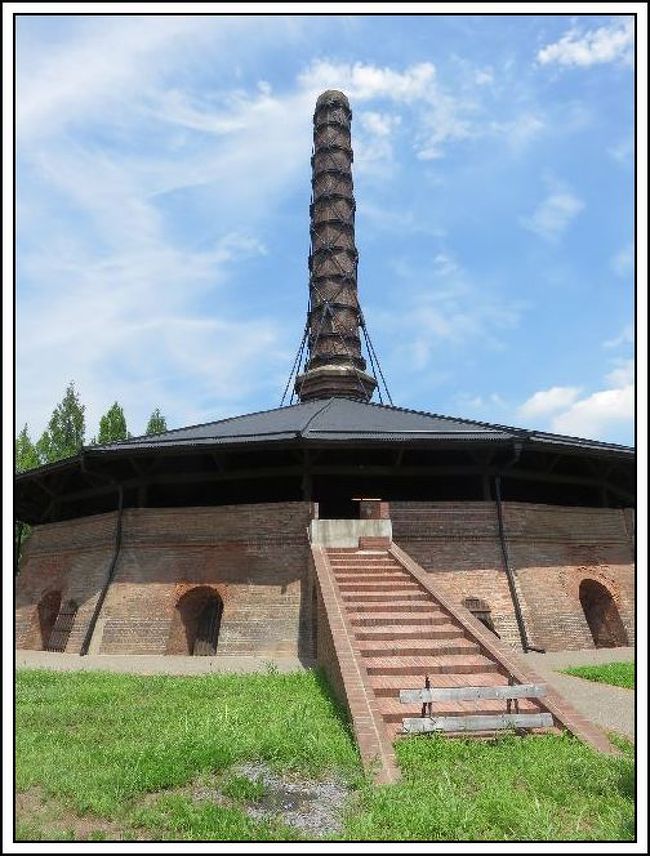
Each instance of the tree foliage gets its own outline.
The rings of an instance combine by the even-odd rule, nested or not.
[[[116,400],[104,416],[101,417],[99,425],[98,444],[104,444],[127,439],[129,435],[127,429],[126,419],[122,408]]]
[[[30,438],[27,424],[25,424],[15,441],[15,468],[18,473],[34,468],[40,465],[40,457],[35,445]]]
[[[46,430],[37,442],[35,447],[41,464],[51,463],[76,454],[83,448],[85,433],[85,405],[81,404],[73,382],[68,385],[63,399],[55,408],[50,419]]]
[[[156,408],[152,413],[147,424],[145,432],[146,435],[154,435],[162,433],[168,430],[165,417],[160,412],[159,408]]]

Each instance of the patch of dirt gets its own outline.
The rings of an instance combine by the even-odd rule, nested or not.
[[[118,841],[125,840],[125,830],[123,825],[92,815],[80,815],[75,812],[62,801],[44,794],[41,788],[33,787],[27,791],[16,794],[15,809],[17,823],[32,828],[41,840],[55,839],[66,836],[72,836],[74,840],[95,840]],[[128,834],[128,839],[148,840],[138,833]]]
[[[247,805],[244,809],[251,818],[258,820],[281,819],[285,824],[311,836],[333,835],[342,832],[342,812],[350,790],[340,782],[335,780],[320,781],[296,778],[289,779],[272,772],[264,763],[247,763],[232,769],[236,774],[261,783],[264,787],[264,795],[252,805]]]

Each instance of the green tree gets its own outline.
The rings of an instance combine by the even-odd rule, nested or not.
[[[42,463],[51,463],[76,454],[83,448],[85,433],[85,406],[81,403],[72,381],[67,387],[64,397],[54,410],[50,419],[46,430],[36,444],[36,450]]]
[[[116,401],[109,409],[105,415],[101,417],[99,425],[99,432],[97,440],[100,445],[127,439],[129,435],[127,429],[126,421],[122,407]]]
[[[15,468],[18,473],[35,468],[40,465],[40,458],[36,447],[29,436],[27,423],[25,424],[15,441]]]
[[[168,430],[165,417],[160,412],[159,408],[156,408],[152,413],[147,424],[145,432],[146,435],[154,435],[162,433]]]

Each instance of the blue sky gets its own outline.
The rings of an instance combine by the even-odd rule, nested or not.
[[[17,423],[38,436],[71,378],[87,406],[88,434],[96,433],[99,417],[116,398],[124,407],[131,433],[141,433],[152,409],[160,406],[171,428],[277,406],[302,333],[306,308],[311,122],[315,98],[324,88],[342,88],[352,103],[360,299],[396,405],[625,443],[633,443],[633,83],[631,18],[604,16],[388,16],[110,17],[19,17],[17,25]]]

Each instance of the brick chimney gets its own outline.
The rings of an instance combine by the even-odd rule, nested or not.
[[[308,321],[308,357],[304,372],[295,379],[295,390],[301,402],[334,396],[370,401],[376,385],[375,379],[365,372],[366,363],[361,354],[359,305],[357,291],[357,254],[354,230],[355,207],[351,166],[353,155],[351,145],[351,111],[347,97],[341,92],[329,89],[318,97],[314,115],[314,152],[312,156],[312,199],[310,207],[310,232],[309,281],[310,299]]]

